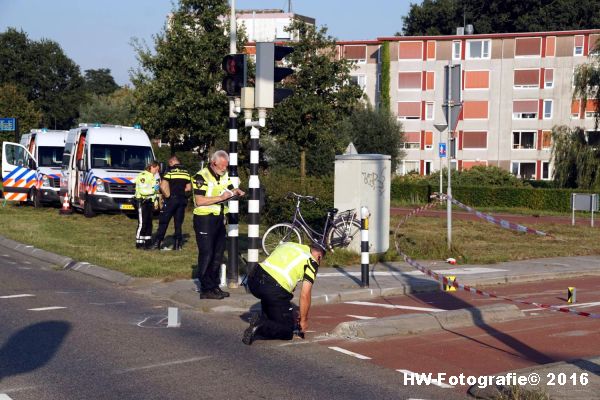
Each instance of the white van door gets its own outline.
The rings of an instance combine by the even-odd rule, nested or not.
[[[4,142],[2,148],[2,177],[4,198],[9,201],[26,201],[30,190],[37,184],[37,162],[30,152],[23,146],[16,143]]]

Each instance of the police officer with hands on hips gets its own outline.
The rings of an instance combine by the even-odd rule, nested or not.
[[[225,216],[228,212],[227,201],[233,196],[243,196],[246,192],[234,187],[227,173],[229,157],[226,151],[218,150],[211,157],[209,165],[198,172],[192,179],[193,184],[194,212],[193,223],[198,250],[198,265],[193,278],[200,280],[200,299],[222,299],[230,294],[219,289],[219,273],[222,262],[226,239]],[[233,258],[237,255],[229,255]]]
[[[160,167],[158,161],[151,161],[148,165],[135,179],[135,192],[134,199],[136,203],[138,212],[138,226],[136,232],[136,249],[150,249],[152,245],[152,215],[157,197],[158,193],[158,184],[155,175],[158,174]]]
[[[262,314],[253,315],[250,320],[250,325],[244,332],[242,339],[244,344],[251,345],[257,336],[267,339],[289,340],[293,338],[295,323],[291,301],[297,282],[302,281],[299,308],[299,325],[301,338],[308,327],[308,315],[311,304],[311,293],[320,263],[326,252],[324,244],[314,242],[309,246],[291,242],[284,242],[278,246],[268,258],[254,268],[250,273],[248,280],[248,287],[253,295],[261,300]]]
[[[161,191],[165,200],[159,216],[159,226],[155,238],[153,249],[161,249],[162,244],[171,218],[173,217],[174,221],[174,250],[181,250],[183,242],[182,229],[187,203],[187,194],[191,192],[192,185],[190,176],[186,169],[181,165],[179,160],[176,156],[172,156],[168,161],[169,170],[163,177],[160,185]]]

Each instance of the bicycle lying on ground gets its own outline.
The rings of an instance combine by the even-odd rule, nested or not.
[[[289,241],[302,243],[304,235],[308,241],[323,243],[330,250],[348,247],[355,237],[359,236],[360,228],[360,222],[358,219],[356,210],[348,210],[338,213],[338,209],[333,208],[328,210],[326,221],[321,233],[311,227],[304,219],[301,212],[301,202],[305,201],[315,204],[319,199],[312,196],[305,196],[291,192],[286,195],[286,199],[296,200],[296,208],[292,221],[288,223],[280,223],[273,225],[267,229],[262,238],[262,248],[267,256],[280,244]]]

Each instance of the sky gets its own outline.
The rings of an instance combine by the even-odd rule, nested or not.
[[[152,48],[152,36],[163,31],[167,15],[173,8],[173,0],[0,0],[0,32],[5,32],[9,26],[25,31],[31,40],[49,39],[59,43],[66,54],[80,66],[82,73],[87,69],[109,68],[118,85],[129,84],[129,71],[138,66],[134,50],[131,44],[133,37],[142,40]],[[327,25],[329,34],[341,40],[374,39],[381,36],[390,36],[402,29],[402,16],[407,14],[410,4],[410,0],[292,0],[292,11],[305,16],[315,18],[317,25]],[[283,9],[287,12],[288,0],[236,0],[236,9]],[[421,0],[411,0],[419,4]]]

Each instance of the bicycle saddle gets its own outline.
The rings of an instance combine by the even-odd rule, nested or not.
[[[328,212],[334,215],[338,213],[336,212],[340,211],[336,208],[332,208],[328,210]]]

